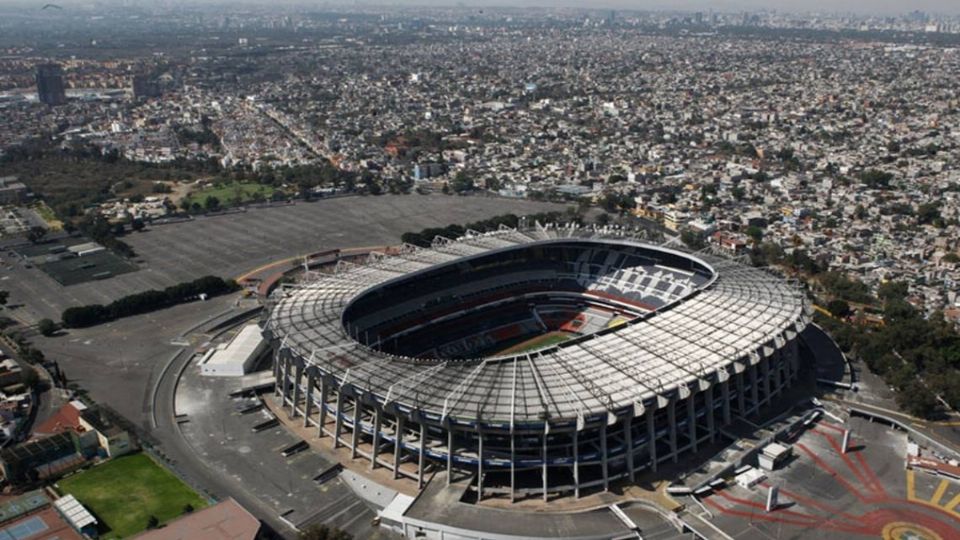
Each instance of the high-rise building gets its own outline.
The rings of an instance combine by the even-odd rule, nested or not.
[[[63,72],[61,66],[57,64],[42,64],[37,66],[36,79],[38,95],[40,101],[45,104],[53,106],[60,105],[66,103],[66,97],[63,79]]]

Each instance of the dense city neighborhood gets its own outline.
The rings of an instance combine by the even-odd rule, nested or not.
[[[913,470],[960,476],[960,99],[960,16],[905,8],[901,14],[756,11],[637,11],[620,9],[247,5],[233,9],[124,2],[111,9],[91,4],[0,7],[0,538],[43,526],[64,538],[510,538],[522,531],[557,538],[773,538],[786,533],[945,540],[943,522],[960,526],[960,488],[915,478]],[[844,509],[821,519],[803,491],[834,490]],[[825,462],[844,463],[875,497],[866,500]],[[900,508],[918,501],[942,511],[935,520]],[[656,472],[668,470],[637,497],[636,475]],[[793,503],[810,512],[784,518]],[[139,493],[138,482],[165,487]]]

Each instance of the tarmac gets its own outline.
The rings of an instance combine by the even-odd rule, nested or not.
[[[960,513],[946,506],[960,493],[960,483],[905,470],[907,435],[882,424],[853,417],[845,425],[824,419],[792,440],[795,455],[782,469],[767,473],[767,479],[759,485],[749,489],[730,483],[724,488],[705,497],[703,502],[713,516],[710,521],[734,539],[748,540],[801,538],[807,540],[846,538],[881,538],[890,525],[902,524],[915,534],[915,540],[955,539],[960,528]],[[779,502],[773,511],[767,512],[765,507],[768,490],[774,486],[779,488]],[[850,449],[845,455],[841,450],[844,429],[852,429]]]
[[[189,363],[183,371],[176,389],[175,413],[176,423],[187,448],[206,469],[208,474],[217,477],[231,495],[243,491],[246,504],[259,510],[257,515],[288,536],[294,532],[290,525],[301,528],[313,523],[324,523],[346,531],[356,538],[373,539],[394,537],[372,525],[375,510],[338,477],[320,484],[313,479],[337,462],[309,449],[286,458],[280,452],[301,440],[280,426],[254,433],[252,427],[273,417],[265,408],[244,415],[237,409],[251,402],[250,398],[233,398],[228,395],[244,386],[243,379],[223,377],[203,377],[195,363]]]
[[[231,278],[272,261],[329,249],[398,243],[403,232],[475,221],[506,213],[525,214],[565,210],[563,205],[512,199],[413,194],[338,198],[259,208],[252,207],[243,212],[197,217],[193,220],[149,226],[142,232],[129,233],[121,238],[134,249],[139,270],[102,280],[63,286],[35,266],[5,252],[3,260],[8,266],[0,282],[0,288],[11,291],[10,304],[24,304],[9,313],[29,325],[44,317],[58,320],[65,307],[89,304],[106,304],[125,295],[152,289],[158,289],[211,274]]]

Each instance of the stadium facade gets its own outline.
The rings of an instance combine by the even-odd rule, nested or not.
[[[708,253],[690,253],[648,243],[620,232],[537,225],[530,229],[469,233],[457,240],[437,238],[430,249],[405,246],[388,255],[375,255],[365,264],[340,263],[336,270],[279,293],[263,331],[273,344],[277,396],[293,416],[355,457],[422,484],[430,474],[446,471],[447,479],[470,477],[477,497],[526,498],[607,489],[611,482],[672,462],[716,439],[720,427],[750,416],[782,394],[799,377],[798,335],[809,322],[809,305],[799,287],[766,271]]]

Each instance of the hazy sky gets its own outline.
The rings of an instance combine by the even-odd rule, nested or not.
[[[677,11],[730,12],[749,10],[771,9],[795,13],[816,12],[896,15],[918,10],[933,14],[960,15],[960,0],[635,0],[312,0],[278,0],[282,4],[298,4],[321,8],[326,5],[358,5],[411,6],[422,5],[437,6],[492,7],[499,6],[522,7],[574,7]],[[124,2],[135,4],[151,4],[156,0],[59,0],[58,4],[65,6],[74,5],[91,6]],[[212,4],[229,5],[231,0],[167,0],[161,3],[168,5]],[[30,5],[32,0],[0,0],[0,5]],[[236,4],[271,4],[277,0],[237,0]],[[36,0],[37,4],[41,5],[49,0]]]
[[[610,7],[622,9],[650,9],[665,10],[708,11],[712,10],[725,12],[745,10],[770,9],[792,12],[806,12],[821,11],[834,13],[849,12],[890,15],[907,13],[917,9],[931,14],[940,13],[955,15],[960,14],[960,0],[767,0],[601,0],[597,1],[553,0],[467,0],[460,2],[453,0],[392,0],[384,0],[382,3],[401,4],[432,4],[494,5],[571,6],[588,8],[597,7]],[[381,3],[368,0],[364,3]]]

